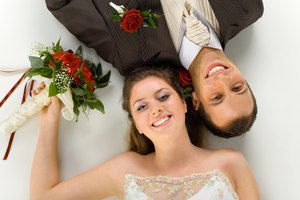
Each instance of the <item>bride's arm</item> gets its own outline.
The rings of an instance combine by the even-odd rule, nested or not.
[[[48,188],[51,188],[57,184],[59,180],[57,153],[58,130],[60,115],[60,103],[58,98],[54,97],[53,96],[52,101],[50,106],[41,111],[40,118],[40,132],[35,153],[32,167],[30,187],[30,191],[31,199],[39,199],[41,194],[46,193]]]
[[[98,167],[69,180],[62,182],[59,179],[59,173],[57,153],[58,135],[58,131],[60,116],[60,102],[57,97],[53,97],[50,105],[42,111],[40,115],[40,132],[34,157],[32,168],[30,184],[30,200],[43,199],[55,199],[57,200],[62,199],[66,200],[85,199],[98,199],[115,194],[116,192],[116,188],[120,189],[120,184],[116,185],[116,174],[111,169],[114,164],[114,161],[110,161]]]
[[[235,186],[236,191],[239,197],[239,199],[244,200],[259,200],[260,196],[258,186],[256,182],[255,177],[249,165],[244,157],[241,153],[237,152],[232,152],[228,157],[229,160],[230,158],[232,162],[230,169],[232,170]]]

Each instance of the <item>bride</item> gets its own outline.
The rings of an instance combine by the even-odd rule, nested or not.
[[[86,172],[68,180],[60,182],[57,155],[58,131],[60,115],[60,103],[57,97],[52,97],[52,103],[40,113],[40,133],[32,167],[30,193],[31,200],[42,199],[61,199],[65,200],[100,199],[110,196],[116,196],[122,199],[155,199],[159,200],[166,199],[190,199],[231,200],[235,199],[252,200],[259,200],[259,194],[255,179],[244,157],[237,151],[230,149],[207,150],[199,147],[201,135],[198,129],[194,129],[187,120],[193,109],[192,104],[185,101],[177,78],[170,69],[161,67],[155,68],[150,68],[135,71],[125,78],[123,90],[123,107],[132,123],[132,127],[130,132],[129,151],[121,154]],[[195,107],[197,102],[193,102]]]

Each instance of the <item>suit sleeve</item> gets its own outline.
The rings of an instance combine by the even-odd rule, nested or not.
[[[264,9],[262,0],[229,0],[225,1],[213,0],[209,0],[210,3],[218,20],[220,26],[221,38],[220,38],[223,48],[225,48],[227,42],[235,36],[242,30],[246,28],[252,24],[256,21],[262,16]]]
[[[246,27],[250,25],[256,21],[263,15],[264,9],[263,3],[262,0],[249,0],[245,1],[240,1],[243,2],[243,6],[247,14],[248,14],[247,21],[245,24],[245,28]]]
[[[107,62],[114,64],[118,64],[120,60],[118,55],[111,35],[109,29],[106,24],[104,16],[97,10],[92,0],[46,0],[46,4],[48,9],[72,34],[89,47],[95,49],[98,55]]]

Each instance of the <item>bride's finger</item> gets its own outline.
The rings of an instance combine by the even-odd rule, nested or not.
[[[52,96],[54,97],[51,97],[51,104],[56,107],[61,108],[61,103],[60,99],[56,96]]]
[[[31,90],[31,94],[34,96],[39,94],[46,86],[44,82],[41,82],[39,87],[34,90]]]
[[[41,88],[45,88],[46,86],[44,82],[41,82],[40,85]]]

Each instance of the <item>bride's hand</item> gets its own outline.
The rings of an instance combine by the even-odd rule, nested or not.
[[[40,123],[46,125],[46,126],[51,124],[52,123],[58,123],[58,122],[60,118],[61,103],[58,97],[54,96],[52,97],[51,98],[51,103],[46,107],[39,113]],[[32,95],[36,95],[40,93],[45,87],[45,83],[44,85],[43,81],[37,89],[31,91],[32,93]]]

